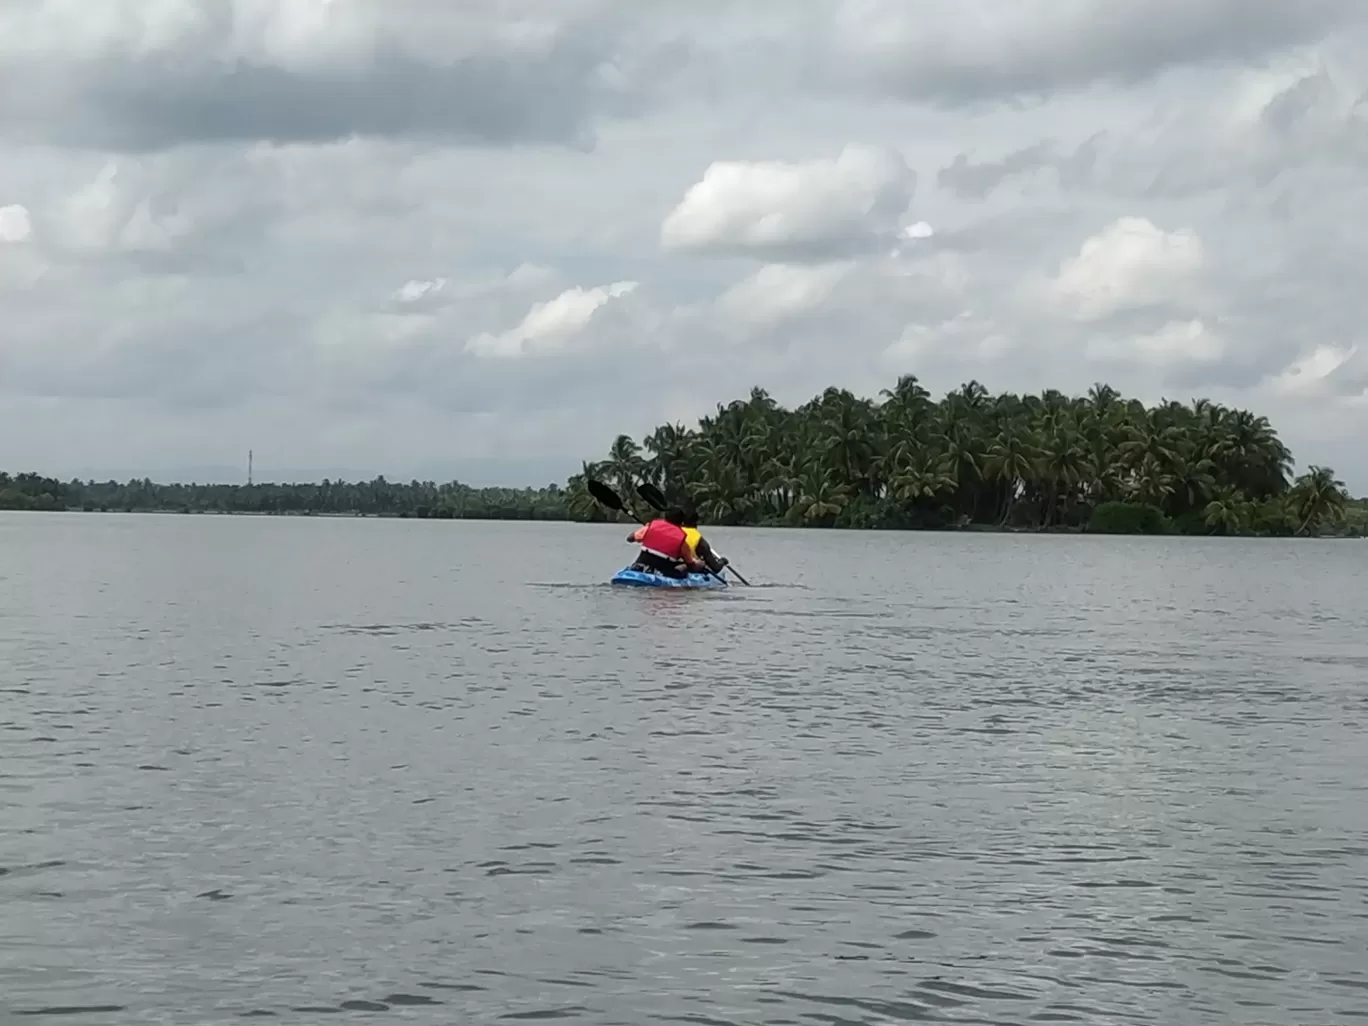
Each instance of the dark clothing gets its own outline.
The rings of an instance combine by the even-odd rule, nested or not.
[[[639,553],[633,568],[678,579],[684,578],[687,574],[687,568],[678,562],[666,559],[653,552],[643,549]]]
[[[720,573],[724,565],[714,552],[706,539],[700,536],[695,552],[697,558],[716,574]]]

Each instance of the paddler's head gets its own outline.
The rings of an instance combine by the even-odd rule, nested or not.
[[[697,528],[698,524],[698,512],[692,507],[686,507],[684,511],[684,515],[681,526],[688,528]]]
[[[663,517],[667,523],[677,526],[683,526],[685,517],[684,511],[678,507],[672,507],[665,511]]]

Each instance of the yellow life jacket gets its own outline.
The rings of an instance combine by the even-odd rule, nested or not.
[[[692,555],[697,559],[697,547],[701,537],[701,533],[698,529],[691,527],[685,527],[684,530],[686,537],[686,543]]]

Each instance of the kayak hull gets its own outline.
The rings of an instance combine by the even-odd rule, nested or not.
[[[625,586],[682,589],[715,589],[728,587],[727,582],[712,575],[692,573],[681,579],[634,569],[628,567],[619,571],[612,577],[611,584]]]

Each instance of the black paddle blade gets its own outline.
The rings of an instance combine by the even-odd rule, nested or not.
[[[664,495],[656,486],[648,482],[643,482],[637,486],[637,492],[644,501],[657,510],[664,510],[668,504]]]
[[[624,511],[624,504],[615,491],[604,483],[595,479],[589,479],[586,483],[587,489],[596,500],[605,506],[618,511]]]

